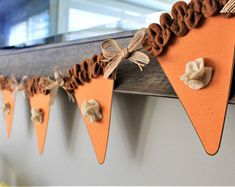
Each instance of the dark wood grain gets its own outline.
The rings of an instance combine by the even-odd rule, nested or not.
[[[98,54],[100,51],[100,45],[103,40],[107,38],[114,38],[119,42],[122,47],[127,46],[135,31],[130,32],[124,32],[116,34],[107,35],[86,39],[76,41],[45,45],[31,48],[5,51],[0,52],[0,73],[7,76],[13,74],[19,79],[25,75],[32,76],[38,75],[47,76],[53,76],[53,70],[54,66],[58,66],[61,69],[65,69],[72,66],[76,63],[80,62],[86,58],[90,57],[94,54]],[[121,63],[118,69],[117,78],[115,82],[115,87],[114,92],[121,93],[163,97],[173,98],[177,98],[177,97],[172,87],[163,71],[155,58],[152,58],[150,64],[145,67],[143,72],[140,72],[137,66],[129,62],[125,61]],[[234,86],[232,86],[230,103],[235,105],[235,98],[234,94],[235,92]],[[235,84],[235,80],[234,78],[233,85]]]

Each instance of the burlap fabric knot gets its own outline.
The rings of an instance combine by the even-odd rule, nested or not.
[[[213,69],[211,67],[207,67],[206,68],[205,63],[203,58],[199,58],[194,61],[188,62],[186,65],[185,75],[184,73],[180,78],[185,84],[189,86],[189,88],[193,89],[194,90],[198,90],[204,88],[210,83],[212,76]]]
[[[130,43],[127,48],[122,49],[115,40],[111,39],[109,39],[103,42],[101,47],[104,58],[103,61],[108,64],[105,68],[104,73],[104,77],[108,79],[109,76],[117,67],[122,61],[124,59],[126,59],[136,64],[140,69],[142,71],[144,66],[150,62],[149,57],[145,54],[139,51],[137,51],[142,45],[145,38],[146,33],[146,29],[139,29],[141,30],[137,31],[135,35],[130,42]]]

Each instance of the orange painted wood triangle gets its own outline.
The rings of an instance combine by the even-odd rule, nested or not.
[[[13,119],[14,115],[15,99],[15,95],[13,95],[10,91],[6,90],[4,90],[2,91],[3,97],[3,104],[9,104],[10,106],[10,113],[3,118],[5,118],[6,126],[7,137],[9,138],[11,133]]]
[[[216,154],[220,146],[226,111],[227,107],[231,84],[233,70],[234,60],[233,61],[235,38],[235,18],[229,18],[217,17],[207,18],[204,24],[200,28],[191,30],[185,37],[177,38],[174,44],[170,46],[166,54],[158,58],[160,64],[167,76],[178,96],[194,127],[207,153],[211,155]],[[191,89],[180,80],[180,76],[185,72],[185,67],[187,62],[197,59],[200,57],[205,58],[206,66],[210,66],[214,69],[212,80],[208,87],[196,91]]]
[[[30,104],[31,108],[37,109],[41,109],[43,112],[43,121],[40,125],[40,123],[35,123],[34,125],[36,133],[38,145],[39,154],[43,154],[46,138],[47,130],[48,126],[48,122],[50,113],[50,107],[51,95],[49,95],[37,94],[32,97],[30,97]]]
[[[94,149],[96,154],[97,159],[101,165],[102,164],[103,164],[105,160],[107,145],[108,141],[110,124],[112,101],[112,94],[113,90],[114,80],[110,79],[106,79],[102,77],[98,77],[100,78],[92,79],[89,83],[85,83],[83,86],[79,86],[75,91],[75,95],[77,103],[79,106],[81,112],[81,110],[82,102],[86,100],[94,99],[98,101],[101,107],[103,118],[99,121],[92,124],[90,123],[89,119],[83,116],[83,119],[88,131]]]

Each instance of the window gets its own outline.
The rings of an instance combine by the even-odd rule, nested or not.
[[[156,21],[159,17],[163,10],[169,9],[170,5],[166,3],[165,4],[165,0],[160,1],[157,3],[151,0],[114,0],[98,0],[71,0],[70,4],[68,5],[69,9],[68,21],[63,22],[68,24],[68,31],[78,31],[66,35],[66,40],[71,40],[95,36],[123,31],[139,29],[139,28],[146,27],[151,23]],[[147,1],[150,3],[145,3]]]
[[[37,39],[43,38],[49,35],[49,15],[48,11],[45,11],[28,19],[28,41],[34,40]]]
[[[27,19],[29,20],[25,21],[24,21],[15,25],[10,28],[10,34],[8,44],[11,46],[24,43],[30,41],[37,39],[43,38],[48,36],[49,34],[49,14],[48,10]]]
[[[10,46],[15,45],[22,43],[25,43],[23,42],[27,41],[27,22],[23,21],[25,22],[22,22],[11,27],[10,32],[9,40],[9,44]]]
[[[98,13],[93,13],[77,9],[70,8],[69,13],[69,31],[77,31],[90,28],[93,27],[110,23],[116,22],[121,19],[116,17],[106,15],[96,14]]]

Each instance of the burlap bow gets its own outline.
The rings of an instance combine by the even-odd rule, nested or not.
[[[54,102],[55,97],[59,87],[62,87],[65,91],[66,89],[64,85],[64,76],[62,72],[60,71],[59,71],[58,67],[55,67],[54,70],[54,75],[55,81],[51,79],[48,77],[41,77],[39,83],[40,87],[46,90],[50,90],[51,98],[51,104],[55,103]],[[73,94],[67,93],[69,97],[69,101],[70,99],[73,103],[75,100]]]
[[[219,12],[222,13],[235,13],[235,0],[229,0],[225,5],[221,11]]]
[[[109,39],[103,42],[101,46],[102,52],[104,57],[103,61],[107,63],[107,66],[105,67],[104,74],[104,78],[108,78],[110,74],[114,71],[124,58],[134,63],[139,67],[142,72],[142,67],[149,63],[150,59],[147,55],[137,50],[141,47],[143,42],[146,35],[146,29],[139,29],[141,30],[137,31],[135,35],[130,42],[127,48],[122,49],[115,40],[111,39]]]
[[[59,86],[58,86],[56,81],[54,81],[48,77],[41,77],[39,81],[40,88],[44,90],[50,90],[51,99],[50,100],[50,104],[53,105],[57,91]]]

